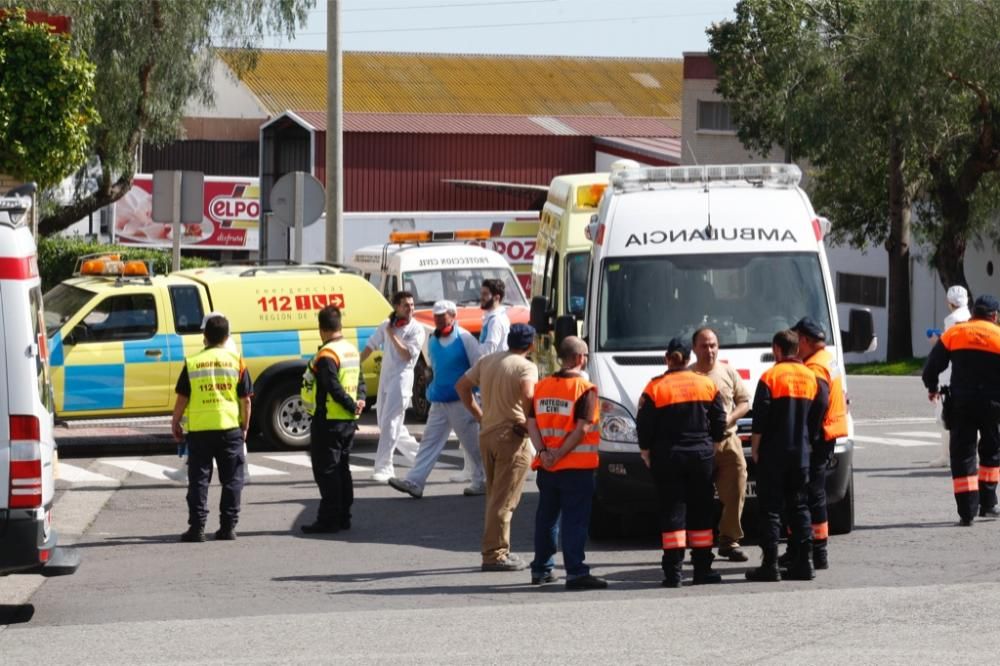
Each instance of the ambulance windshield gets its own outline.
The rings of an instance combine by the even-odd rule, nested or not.
[[[58,284],[44,295],[44,318],[47,338],[53,336],[66,321],[81,310],[94,296],[94,292],[65,284]]]
[[[431,307],[437,300],[451,300],[459,306],[478,306],[480,302],[480,290],[483,281],[487,279],[503,279],[506,288],[503,305],[524,306],[525,302],[516,277],[510,269],[494,267],[488,268],[478,268],[414,271],[403,273],[403,289],[413,294],[415,306],[419,308]]]
[[[818,255],[814,253],[782,253],[685,255],[606,259],[603,269],[599,315],[599,346],[604,351],[662,350],[674,335],[689,339],[697,328],[710,325],[717,332],[721,348],[769,347],[774,333],[792,326],[802,317],[809,316],[824,328],[828,341],[838,341],[832,334],[828,304]]]

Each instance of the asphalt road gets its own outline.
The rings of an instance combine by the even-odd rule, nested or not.
[[[1000,521],[979,521],[971,528],[958,528],[947,470],[926,465],[938,453],[937,429],[917,378],[849,378],[856,427],[856,530],[831,541],[831,567],[812,582],[749,584],[742,579],[747,564],[720,563],[723,585],[661,589],[656,539],[636,538],[588,545],[588,563],[612,584],[607,591],[572,593],[557,585],[530,587],[527,573],[481,573],[477,567],[483,500],[461,496],[462,485],[447,481],[462,460],[451,444],[422,500],[414,500],[366,478],[375,444],[369,439],[358,443],[354,526],[349,532],[318,538],[304,537],[297,527],[315,516],[316,490],[300,454],[254,449],[237,542],[177,543],[185,524],[184,487],[162,477],[162,469],[176,467],[177,459],[161,448],[147,456],[124,447],[98,457],[85,446],[63,445],[63,477],[53,520],[82,551],[84,561],[76,575],[44,581],[29,576],[0,579],[0,646],[3,663],[288,663],[350,661],[415,663],[656,661],[666,663],[950,663],[974,660],[995,662],[1000,585],[995,557]],[[515,551],[530,557],[536,493],[530,483],[511,529]],[[217,506],[218,490],[213,487],[210,504]]]

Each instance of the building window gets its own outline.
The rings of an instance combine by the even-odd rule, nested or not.
[[[733,122],[730,111],[730,104],[726,102],[712,101],[698,101],[698,130],[735,132],[737,128]]]
[[[875,307],[886,307],[887,297],[887,278],[876,276],[843,273],[837,272],[837,298],[838,302],[857,304]]]

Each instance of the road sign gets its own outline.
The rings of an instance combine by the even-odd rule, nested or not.
[[[323,214],[325,207],[325,194],[322,184],[313,176],[301,171],[296,171],[282,176],[275,184],[271,191],[270,202],[274,220],[284,225],[293,227],[295,243],[295,261],[301,264],[303,255],[303,228],[315,223]]]
[[[173,257],[172,262],[172,271],[180,270],[182,224],[199,224],[203,221],[204,198],[204,173],[196,171],[173,171],[161,170],[154,172],[153,179],[152,208],[152,219],[156,222],[172,224]]]

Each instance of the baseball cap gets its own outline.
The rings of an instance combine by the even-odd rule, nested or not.
[[[815,340],[825,341],[825,331],[815,321],[808,317],[804,317],[797,322],[790,330],[806,336]]]
[[[535,334],[535,330],[530,324],[518,323],[511,325],[507,338],[507,343],[509,348],[515,350],[524,350],[531,346],[534,340]]]
[[[674,337],[668,342],[667,349],[667,354],[679,352],[686,358],[690,356],[691,348],[687,341],[681,337]]]
[[[432,315],[439,315],[447,313],[457,314],[457,308],[455,302],[448,300],[439,300],[433,304],[432,311]]]
[[[948,303],[956,307],[965,307],[968,303],[968,292],[962,285],[954,285],[947,290],[946,296]]]
[[[975,301],[973,307],[975,314],[987,314],[1000,311],[1000,303],[994,296],[987,294],[980,295]]]
[[[226,320],[226,316],[220,312],[214,311],[206,314],[203,319],[200,328],[203,332],[205,328],[209,319],[216,317],[220,317]]]

